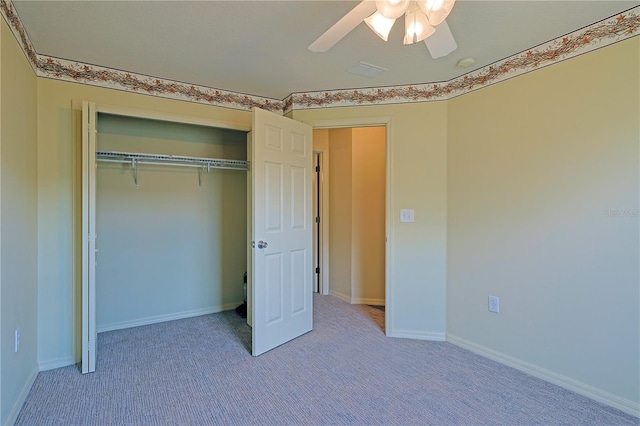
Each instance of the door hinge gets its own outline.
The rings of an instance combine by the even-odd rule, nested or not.
[[[320,223],[320,217],[315,217],[315,223],[318,223],[316,224]]]
[[[318,267],[315,268],[315,273],[318,274],[320,273],[320,268]]]
[[[320,166],[316,166],[315,169],[315,171],[319,173],[320,171]]]

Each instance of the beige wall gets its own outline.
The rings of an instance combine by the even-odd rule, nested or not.
[[[447,335],[451,340],[510,359],[585,390],[589,387],[629,408],[640,401],[639,232],[639,147],[640,133],[639,61],[640,41],[635,38],[455,99],[449,102],[448,127],[448,232]],[[500,296],[500,315],[487,312],[487,295]]]
[[[80,122],[80,100],[90,100],[98,103],[206,119],[215,119],[251,128],[251,113],[190,103],[46,79],[38,79],[38,226],[39,230],[38,283],[38,358],[41,370],[76,363],[80,358],[80,294],[79,265],[76,260],[76,252],[79,248],[80,204]]]
[[[13,423],[24,398],[38,370],[37,361],[37,245],[38,241],[37,226],[37,110],[36,77],[4,20],[0,20],[0,228],[0,346],[0,424]],[[14,332],[17,328],[20,332],[20,346],[18,352],[14,352]]]
[[[328,140],[331,157],[329,174],[330,178],[329,199],[329,259],[330,265],[329,282],[329,292],[344,299],[350,299],[351,295],[352,267],[352,217],[353,213],[352,198],[353,194],[351,174],[352,154],[352,128],[328,130]]]
[[[385,193],[386,177],[385,173],[386,153],[386,128],[379,127],[369,127],[353,128],[352,135],[352,201],[353,205],[352,228],[352,287],[351,296],[353,300],[362,303],[384,305],[385,301]]]

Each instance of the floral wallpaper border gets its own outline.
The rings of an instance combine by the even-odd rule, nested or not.
[[[0,11],[11,29],[38,76],[79,83],[222,107],[249,111],[253,106],[282,114],[295,110],[319,108],[437,101],[446,100],[591,51],[639,35],[640,31],[640,6],[594,24],[472,72],[445,82],[403,86],[293,93],[283,100],[272,99],[195,85],[71,61],[38,54],[33,47],[11,0],[0,0]]]
[[[36,73],[40,77],[50,78],[109,88],[198,103],[250,111],[252,107],[257,107],[282,114],[283,108],[283,101],[179,82],[113,69],[38,54],[33,47],[11,0],[0,0],[0,11],[20,44]]]
[[[462,76],[440,83],[360,89],[324,91],[320,92],[294,93],[284,100],[286,113],[292,110],[363,105],[404,103],[446,100],[529,72],[635,36],[640,35],[640,5],[621,14],[608,18],[562,37],[540,45],[527,51],[512,56]]]

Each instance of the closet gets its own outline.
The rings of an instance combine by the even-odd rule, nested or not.
[[[101,105],[84,100],[81,114],[82,212],[78,262],[81,268],[81,349],[83,374],[96,371],[97,332],[232,309],[243,299],[242,275],[248,271],[248,316],[252,330],[252,355],[257,356],[312,330],[313,320],[312,297],[312,127],[255,107],[251,110],[251,125]]]
[[[96,289],[96,327],[98,332],[136,326],[233,309],[243,302],[243,275],[247,268],[247,160],[247,132],[203,126],[100,113],[97,120],[96,221],[97,248]]]

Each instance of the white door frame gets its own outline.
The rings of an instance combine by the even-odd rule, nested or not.
[[[348,118],[321,120],[311,120],[303,121],[316,129],[354,128],[361,127],[384,126],[386,130],[386,165],[385,170],[386,176],[385,199],[385,231],[386,235],[385,254],[385,335],[390,336],[393,329],[393,313],[394,309],[393,298],[393,290],[394,286],[393,277],[394,253],[394,235],[393,220],[395,208],[393,204],[393,199],[390,195],[393,182],[393,156],[392,121],[391,117],[361,117],[359,118]],[[328,202],[325,202],[325,209],[322,213],[327,220],[322,231],[327,233],[324,243],[326,247],[326,256],[323,256],[323,266],[326,270],[327,281],[330,261],[328,254],[328,231],[329,225]],[[328,176],[323,191],[323,195],[328,201]],[[329,158],[326,154],[326,167],[323,160],[321,168],[328,167]],[[321,294],[328,294],[328,280],[326,286],[322,289],[327,292]]]
[[[82,234],[81,238],[82,268],[82,317],[81,350],[82,356],[81,371],[83,375],[95,371],[97,340],[95,307],[96,303],[95,269],[96,265],[96,214],[95,210],[96,202],[96,163],[97,113],[95,103],[84,101],[82,105],[82,133],[81,137],[82,167]]]
[[[319,179],[321,192],[319,196],[321,212],[320,213],[321,220],[320,227],[320,235],[318,235],[321,252],[319,253],[320,271],[319,293],[325,295],[329,295],[329,270],[330,266],[329,257],[329,175],[329,151],[324,147],[319,148],[314,148],[314,153],[319,154],[320,160],[320,174]]]
[[[313,150],[312,189],[312,220],[313,232],[312,243],[313,269],[313,292],[320,292],[321,286],[319,280],[320,276],[319,272],[320,264],[320,256],[319,249],[321,242],[321,238],[319,233],[320,227],[320,223],[317,219],[322,217],[318,209],[321,204],[320,201],[321,196],[319,191],[320,185],[319,173],[317,169],[321,158],[321,154],[315,150]]]

